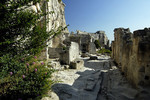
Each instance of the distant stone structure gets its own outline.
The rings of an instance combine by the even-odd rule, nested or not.
[[[109,41],[104,31],[99,31],[95,33],[91,33],[79,31],[78,30],[76,34],[73,33],[69,34],[68,33],[64,34],[64,39],[62,43],[63,45],[64,46],[55,48],[53,47],[49,47],[48,52],[49,54],[49,58],[59,58],[59,59],[62,64],[66,64],[68,65],[73,64],[75,63],[79,56],[79,54],[86,53],[86,52],[92,54],[96,54],[97,52],[96,53],[96,48],[94,42],[95,40],[99,40],[101,44],[101,46],[105,47],[108,46],[109,48],[109,45],[107,45]]]
[[[147,86],[145,85],[150,85],[150,28],[146,28],[142,30],[138,30],[133,32],[133,34],[131,33],[129,29],[119,28],[118,28],[114,30],[115,34],[114,32],[115,39],[112,43],[112,57],[120,67],[121,65],[121,70],[124,72],[127,77],[128,80],[137,87],[139,86],[137,85]]]
[[[69,37],[69,41],[77,42],[79,44],[80,54],[83,52],[96,53],[96,48],[94,44],[91,40],[91,36],[88,34],[71,34]]]
[[[104,47],[108,49],[110,48],[109,41],[104,31],[98,31],[95,33],[89,33],[84,31],[84,32],[79,30],[78,29],[76,34],[71,34],[69,37],[68,41],[73,41],[78,43],[79,45],[80,50],[81,54],[83,52],[88,52],[93,54],[96,53],[96,49],[95,44],[94,45],[95,40],[99,40],[100,43],[102,47]]]
[[[110,47],[109,39],[108,38],[105,33],[105,31],[98,31],[95,33],[90,34],[93,40],[93,41],[98,40],[99,40],[100,43],[102,47],[106,47],[104,48],[109,49]]]

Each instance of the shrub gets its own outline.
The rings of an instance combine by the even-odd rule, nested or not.
[[[25,99],[29,97],[36,97],[37,95],[41,96],[49,90],[51,85],[54,82],[49,79],[53,71],[52,69],[48,69],[46,68],[44,63],[42,63],[42,65],[38,63],[37,59],[33,59],[33,55],[37,55],[47,46],[45,42],[49,41],[50,36],[54,37],[55,36],[61,33],[61,32],[64,28],[60,27],[57,31],[52,30],[48,33],[46,27],[47,21],[40,26],[39,20],[41,20],[46,14],[42,12],[40,13],[35,13],[34,11],[30,11],[23,9],[30,6],[31,2],[36,3],[42,1],[40,0],[1,0],[0,3],[0,34],[1,32],[0,41],[0,88],[0,100],[3,100],[5,98],[4,100],[13,100],[20,98],[25,97]]]
[[[96,52],[101,53],[106,53],[111,54],[111,51],[107,49],[103,48],[100,50]]]
[[[45,63],[43,62],[38,62],[35,58],[31,60],[29,61],[31,62],[25,62],[27,61],[21,62],[22,67],[18,67],[19,69],[14,70],[14,68],[9,68],[8,70],[4,70],[1,74],[3,73],[3,78],[0,78],[0,87],[5,87],[0,89],[0,99],[4,99],[17,100],[19,98],[23,98],[23,100],[26,100],[28,98],[41,98],[43,96],[50,90],[51,86],[54,82],[55,81],[50,80],[52,72],[54,72],[54,70],[53,69],[49,69],[45,67]],[[14,65],[17,63],[12,63],[11,61],[12,65]],[[5,78],[4,76],[5,74]]]
[[[94,43],[97,49],[101,49],[101,46],[99,40],[95,40]]]
[[[59,4],[62,0],[58,0]]]
[[[65,46],[63,46],[62,49],[66,51],[68,48]]]

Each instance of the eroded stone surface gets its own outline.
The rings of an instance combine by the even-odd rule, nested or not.
[[[89,57],[81,58],[84,62],[84,66],[80,69],[74,69],[60,70],[54,73],[53,74],[53,79],[61,82],[57,83],[59,84],[54,84],[52,88],[54,94],[49,94],[48,100],[55,100],[50,97],[55,97],[54,95],[60,99],[57,100],[149,100],[150,94],[149,88],[142,88],[138,90],[134,89],[128,82],[126,79],[126,78],[115,65],[111,59],[107,56],[101,55],[102,56],[98,56],[98,60],[89,60]]]
[[[144,86],[146,85],[150,85],[150,78],[149,80],[150,74],[150,66],[149,68],[150,60],[150,29],[148,28],[144,28],[146,29],[134,31],[133,35],[129,30],[130,29],[119,28],[114,30],[115,34],[115,39],[113,43],[112,44],[112,56],[118,65],[121,66],[122,71],[127,75],[127,79],[128,79],[130,83],[134,84],[137,88],[140,85]]]
[[[54,73],[53,74],[54,80],[59,80],[60,82],[59,84],[55,84],[53,87],[53,91],[59,96],[59,100],[96,100],[98,92],[99,92],[101,80],[101,71],[100,69],[103,68],[99,66],[103,65],[103,60],[102,62],[98,60],[96,61],[95,59],[95,62],[99,62],[99,64],[92,64],[93,66],[99,67],[99,69],[95,69],[95,67],[93,69],[91,65],[90,64],[91,68],[88,66],[87,62],[89,58],[89,57],[83,59],[86,64],[85,64],[79,69],[75,69],[59,70],[58,72]],[[90,84],[89,84],[92,80],[93,82]]]

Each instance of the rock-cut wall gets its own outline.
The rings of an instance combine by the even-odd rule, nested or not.
[[[146,28],[142,30],[138,30],[133,32],[133,34],[128,30],[130,29],[118,28],[114,30],[114,33],[115,39],[112,43],[112,57],[120,67],[121,65],[121,70],[124,72],[127,77],[128,80],[137,87],[139,85],[143,85],[141,86],[149,85],[150,87],[150,29]]]
[[[41,2],[39,3],[37,8],[41,9],[43,11],[49,13],[45,16],[46,17],[41,20],[41,26],[44,22],[45,24],[45,21],[48,21],[48,23],[46,23],[47,29],[47,31],[51,31],[53,29],[55,31],[60,27],[64,27],[62,28],[66,27],[65,12],[65,4],[60,0],[41,0]],[[62,30],[62,34],[59,35],[47,42],[48,47],[43,50],[39,58],[40,59],[48,59],[49,57],[48,52],[49,50],[47,49],[51,47],[53,48],[57,48],[62,43],[64,34],[63,33],[67,33],[68,33],[68,29],[65,29],[63,32]],[[52,12],[54,13],[50,13],[48,12]]]
[[[49,31],[52,29],[56,29],[61,26],[64,27],[66,26],[65,15],[65,10],[64,12],[65,4],[60,0],[50,0],[47,2],[44,0],[42,0],[46,2],[46,10],[45,8],[46,12],[51,12],[51,11],[55,13],[51,14],[48,14],[46,19],[50,21],[49,22],[47,26]],[[68,31],[67,29],[66,31]]]
[[[53,12],[51,15],[51,13],[46,16],[46,20],[48,20],[47,26],[47,30],[49,31],[53,29],[54,30],[56,30],[60,27],[66,27],[65,12],[65,4],[61,1],[63,0],[51,0],[45,1],[47,0],[43,0],[41,1],[45,2],[45,7],[43,7],[46,13],[47,12]],[[63,40],[63,34],[60,35],[56,37],[51,41],[48,43],[49,47],[54,47],[54,48],[58,47]],[[68,33],[68,29],[67,29],[62,32],[63,33]],[[42,6],[42,3],[41,4]]]
[[[29,7],[25,9],[32,10],[36,13],[38,13],[42,12],[42,11],[47,13],[48,14],[44,17],[46,18],[41,18],[40,24],[42,27],[43,22],[44,24],[46,19],[48,22],[47,24],[46,22],[47,27],[47,31],[51,31],[51,29],[57,30],[57,28],[61,26],[64,27],[66,26],[65,15],[65,10],[64,12],[65,4],[61,1],[63,0],[41,0],[41,2],[39,3],[34,4],[33,2],[29,3],[32,5]],[[68,32],[67,28],[65,31]]]

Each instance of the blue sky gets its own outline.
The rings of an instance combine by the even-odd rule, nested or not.
[[[146,27],[150,27],[150,0],[63,0],[63,1],[66,5],[65,9],[65,13],[66,23],[70,25],[68,28],[70,32],[72,31],[76,32],[76,30],[80,30],[90,32],[95,32],[99,30],[104,30],[110,40],[113,40],[114,36],[114,31],[113,33],[114,28],[122,27],[126,28],[130,28],[131,32],[135,30],[142,29]]]

